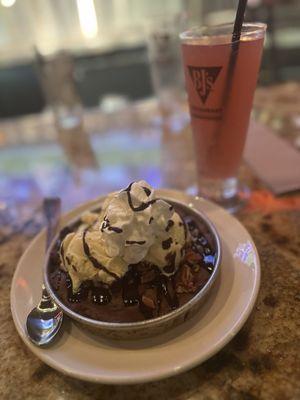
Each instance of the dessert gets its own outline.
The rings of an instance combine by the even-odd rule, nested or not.
[[[216,253],[213,237],[205,223],[196,218],[192,211],[156,197],[153,188],[144,181],[132,182],[127,188],[115,194],[108,196],[102,207],[95,211],[84,213],[78,221],[63,230],[52,249],[48,269],[50,285],[58,298],[70,309],[81,315],[99,321],[124,323],[141,321],[162,316],[181,306],[187,302],[203,287],[210,277],[215,265]]]

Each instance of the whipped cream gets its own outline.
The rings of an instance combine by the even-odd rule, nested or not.
[[[126,274],[129,265],[145,261],[155,264],[160,269],[162,273],[168,276],[175,273],[184,255],[184,248],[186,240],[186,232],[184,223],[179,215],[170,204],[161,199],[156,199],[153,188],[146,181],[133,182],[125,189],[108,197],[104,203],[101,213],[86,213],[81,217],[82,224],[76,232],[68,234],[62,242],[60,252],[62,267],[67,270],[71,278],[73,286],[73,291],[77,291],[81,283],[86,280],[93,280],[109,285]]]

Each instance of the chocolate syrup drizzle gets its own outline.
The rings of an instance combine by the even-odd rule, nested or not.
[[[159,296],[160,300],[159,305],[160,306],[162,298],[163,297],[165,297],[167,301],[169,306],[172,310],[176,309],[179,305],[179,301],[175,290],[175,286],[174,279],[172,278],[168,278],[165,276],[161,274],[157,284],[159,291]],[[171,292],[169,287],[171,285],[172,290]]]
[[[70,303],[78,303],[89,298],[94,303],[100,305],[105,305],[111,302],[112,296],[110,289],[101,283],[96,285],[91,281],[87,281],[82,283],[77,292],[73,293],[72,282],[68,274],[65,283],[67,290],[67,298]],[[138,306],[140,311],[146,319],[153,317],[154,310],[146,306],[142,301],[142,297],[139,292],[139,287],[141,280],[141,275],[134,266],[130,266],[130,268],[122,280],[122,293],[123,301],[125,306]],[[172,311],[179,306],[179,301],[175,291],[175,286],[174,277],[168,278],[157,271],[153,280],[146,285],[157,290],[157,311],[159,314],[161,303],[164,297]],[[61,275],[65,272],[59,271],[56,276],[54,290],[58,291],[62,280]]]
[[[65,282],[66,285],[68,301],[72,303],[78,303],[87,298],[89,293],[89,284],[88,282],[82,283],[77,292],[75,293],[73,293],[72,282],[70,277],[68,275]]]
[[[104,220],[101,226],[101,232],[104,232],[105,229],[109,230],[107,231],[112,231],[116,233],[121,233],[124,231],[121,228],[113,226],[110,225],[110,222],[106,216],[105,215]]]
[[[92,285],[91,290],[92,298],[92,302],[96,304],[103,305],[109,304],[112,298],[112,297],[111,293],[109,289],[103,285],[98,286]]]
[[[133,182],[129,184],[129,186],[125,189],[122,191],[127,192],[128,203],[133,212],[138,212],[143,211],[156,202],[156,199],[148,201],[149,202],[140,202],[142,203],[138,206],[136,208],[133,204],[132,198],[131,195],[131,189],[134,182]],[[143,187],[144,190],[147,196],[149,196],[151,192],[148,188]]]
[[[140,303],[140,298],[138,288],[140,281],[140,276],[139,274],[136,270],[132,269],[128,271],[128,273],[124,276],[123,281],[123,288],[122,292],[124,305],[126,306],[130,306],[135,305]]]
[[[146,243],[146,242],[145,240],[141,241],[130,240],[126,240],[126,244],[135,244],[142,245]]]
[[[144,191],[148,197],[150,196],[151,192],[151,190],[149,188],[145,187],[143,187]]]
[[[103,270],[109,275],[118,280],[120,278],[116,274],[108,270],[108,269],[98,262],[98,260],[91,255],[90,250],[85,238],[86,237],[87,229],[83,232],[83,238],[82,236],[83,242],[83,246],[84,252],[95,268],[102,270]]]

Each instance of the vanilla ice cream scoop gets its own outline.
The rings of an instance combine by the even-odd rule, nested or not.
[[[169,220],[167,226],[163,232],[155,236],[155,240],[152,246],[150,247],[145,260],[157,266],[166,276],[172,275],[176,272],[184,254],[184,248],[186,241],[186,232],[184,224],[178,213],[174,212],[172,217]]]
[[[155,265],[166,275],[171,275],[175,273],[183,257],[186,239],[186,232],[184,224],[179,214],[175,212],[173,206],[161,199],[156,199],[153,188],[144,181],[132,182],[127,188],[107,198],[100,213],[89,213],[82,216],[82,224],[76,232],[68,234],[64,239],[61,245],[60,254],[62,266],[70,275],[73,286],[73,291],[77,291],[81,283],[86,280],[98,281],[110,286],[114,281],[123,277],[127,273],[129,264],[136,264],[142,261],[146,261]]]

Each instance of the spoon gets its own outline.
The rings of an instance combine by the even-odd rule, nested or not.
[[[42,297],[37,307],[36,307],[28,314],[26,323],[27,333],[30,340],[37,346],[43,346],[51,343],[59,331],[63,320],[63,312],[53,301],[49,295],[43,282],[42,287]],[[59,198],[45,198],[43,204],[43,210],[45,218],[47,222],[46,247],[46,251],[47,251],[57,230],[61,209],[61,202]]]

